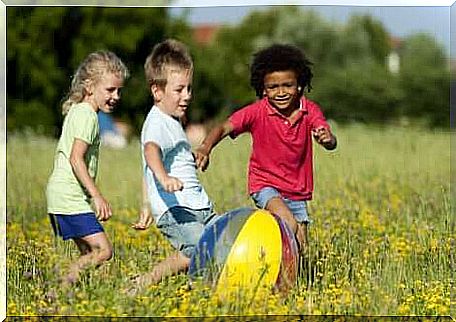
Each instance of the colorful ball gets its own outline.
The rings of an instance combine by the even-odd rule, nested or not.
[[[265,210],[257,210],[249,208],[239,208],[221,215],[211,224],[207,226],[200,239],[190,263],[189,271],[190,277],[201,277],[212,284],[219,291],[242,287],[251,289],[260,286],[274,286],[281,290],[287,290],[295,284],[297,279],[298,257],[297,245],[293,234],[286,224],[277,216],[272,214]]]

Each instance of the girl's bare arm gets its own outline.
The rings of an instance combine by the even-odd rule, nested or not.
[[[97,217],[100,220],[105,220],[109,219],[112,215],[111,207],[101,194],[96,186],[94,181],[90,175],[89,175],[87,167],[84,161],[84,157],[88,149],[89,145],[88,143],[82,140],[75,138],[72,147],[69,160],[75,175],[79,181],[86,189],[93,200]]]

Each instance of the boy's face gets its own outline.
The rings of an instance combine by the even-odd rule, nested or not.
[[[192,95],[192,78],[193,74],[192,70],[176,69],[167,71],[167,82],[165,87],[154,85],[152,85],[152,92],[154,96],[155,104],[165,113],[173,117],[180,118],[184,116],[187,108],[188,108]]]
[[[281,112],[292,111],[299,107],[299,92],[296,73],[290,69],[285,71],[276,71],[265,75],[264,80],[264,94],[268,99],[271,105]]]

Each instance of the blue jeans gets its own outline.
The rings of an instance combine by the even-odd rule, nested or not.
[[[172,207],[165,212],[160,218],[157,223],[157,227],[161,232],[170,242],[175,249],[179,251],[185,256],[189,258],[191,257],[205,227],[216,215],[212,209],[204,209],[196,210],[184,207]]]
[[[307,202],[304,200],[296,201],[292,200],[282,197],[280,193],[274,188],[270,187],[265,187],[259,191],[251,194],[253,200],[258,208],[265,209],[267,204],[269,200],[275,197],[281,198],[285,203],[293,214],[295,219],[299,223],[304,223],[308,224],[312,222],[308,215],[307,206]]]

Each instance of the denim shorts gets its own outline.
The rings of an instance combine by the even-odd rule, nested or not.
[[[185,256],[189,258],[191,257],[206,225],[217,217],[215,213],[212,209],[204,209],[196,210],[184,207],[177,206],[169,209],[160,217],[157,223],[157,227],[161,232],[170,242],[175,249],[179,251]]]
[[[79,238],[95,234],[95,233],[104,232],[104,230],[102,226],[97,219],[94,212],[89,212],[87,213],[75,214],[75,215],[49,214],[50,221],[53,228],[54,234],[63,238],[63,240]]]
[[[265,187],[259,191],[251,194],[253,200],[258,208],[265,209],[268,201],[274,197],[280,197],[285,203],[293,214],[295,218],[298,223],[304,223],[308,224],[312,222],[309,216],[307,209],[307,202],[304,200],[297,201],[288,199],[281,196],[281,195],[275,188],[269,187]]]

